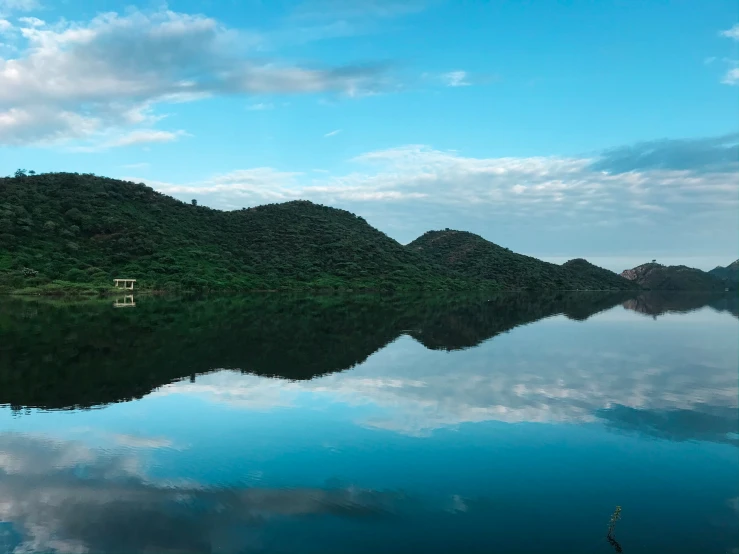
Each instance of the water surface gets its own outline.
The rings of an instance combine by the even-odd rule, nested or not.
[[[277,553],[400,552],[572,553],[739,552],[739,412],[738,408],[739,326],[736,297],[721,296],[561,294],[483,297],[263,296],[194,299],[148,298],[82,303],[0,300],[0,552],[273,552]],[[606,540],[606,526],[617,504],[623,507],[613,543]]]

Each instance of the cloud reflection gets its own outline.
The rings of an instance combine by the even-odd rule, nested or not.
[[[246,545],[257,546],[260,540],[259,528],[266,522],[275,518],[327,515],[349,518],[391,517],[405,500],[404,494],[347,487],[277,489],[257,488],[209,488],[194,484],[173,486],[171,482],[157,481],[149,477],[141,460],[133,452],[114,453],[92,449],[81,443],[56,441],[16,434],[0,434],[0,521],[11,522],[19,539],[13,552],[42,552],[53,551],[58,553],[172,551],[180,552],[241,551]]]
[[[605,327],[587,340],[572,329],[565,342],[558,339],[537,339],[539,351],[532,354],[525,338],[509,340],[502,337],[474,349],[450,353],[428,351],[406,336],[353,370],[304,381],[280,381],[226,370],[196,377],[196,382],[182,381],[161,387],[154,395],[188,395],[242,409],[264,411],[340,403],[350,406],[371,405],[380,408],[357,423],[361,425],[421,436],[436,429],[481,421],[564,423],[602,422],[667,438],[737,442],[726,439],[726,434],[739,431],[738,386],[736,378],[737,348],[724,343],[736,326],[735,320],[722,320],[723,332],[710,341],[700,332],[681,337],[690,330],[676,325],[674,338],[642,326],[623,333],[624,323],[604,320]],[[648,422],[641,426],[627,423],[633,420]],[[674,341],[681,343],[679,348],[669,346]]]

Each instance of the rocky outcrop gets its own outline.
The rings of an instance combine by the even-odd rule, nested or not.
[[[620,275],[627,280],[634,281],[638,282],[646,278],[650,271],[656,268],[664,267],[659,264],[653,263],[646,263],[631,269],[624,270]]]
[[[671,291],[718,291],[733,287],[725,281],[707,272],[685,266],[666,266],[656,263],[647,263],[622,272],[621,276],[628,280],[635,282],[645,289]],[[733,288],[737,287],[735,282]]]

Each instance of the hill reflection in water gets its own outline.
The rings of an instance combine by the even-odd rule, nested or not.
[[[736,540],[738,420],[736,368],[739,356],[735,299],[722,296],[640,296],[564,294],[555,296],[503,295],[492,297],[257,296],[192,299],[137,297],[133,309],[117,310],[110,302],[68,303],[7,299],[0,302],[0,403],[13,407],[0,410],[0,544],[19,552],[441,552],[541,552],[541,537],[562,537],[547,545],[547,552],[571,553],[613,552],[605,537],[605,526],[616,503],[625,507],[616,537],[626,553],[725,552]]]
[[[107,302],[74,303],[16,300],[0,301],[0,324],[4,339],[0,345],[0,403],[19,408],[63,409],[96,406],[139,398],[168,383],[221,369],[234,369],[246,374],[276,377],[289,380],[305,380],[353,368],[405,334],[430,350],[454,351],[472,348],[514,328],[558,315],[580,322],[622,303],[625,308],[656,316],[671,311],[686,312],[707,306],[739,316],[735,298],[722,295],[625,296],[621,294],[580,293],[551,295],[508,294],[490,297],[324,296],[261,295],[196,299],[166,298],[143,298],[133,310],[112,310]]]

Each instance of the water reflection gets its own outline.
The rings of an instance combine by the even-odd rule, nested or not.
[[[149,298],[134,311],[111,312],[105,303],[71,304],[17,301],[0,301],[0,324],[5,338],[0,344],[0,402],[22,407],[65,408],[91,406],[137,398],[162,385],[187,376],[219,368],[237,368],[245,372],[300,380],[353,368],[401,336],[409,335],[429,349],[451,351],[473,347],[516,327],[560,314],[579,322],[620,303],[644,313],[657,315],[669,310],[693,310],[703,306],[718,306],[739,317],[733,295],[672,296],[666,309],[663,297],[652,295],[631,299],[618,295],[582,294],[547,296],[504,295],[491,298],[325,297],[289,297],[257,296],[234,299],[222,298],[183,302],[178,300]]]
[[[116,299],[113,305],[116,308],[131,307],[135,307],[134,295],[127,295]]]
[[[657,291],[631,298],[623,303],[625,308],[656,318],[658,316],[669,313],[688,313],[705,307],[709,307],[718,312],[727,312],[739,318],[739,297],[735,294],[721,294],[702,292],[693,293],[662,291]]]
[[[623,294],[550,295],[502,295],[494,297],[396,297],[356,296],[290,297],[269,295],[184,301],[166,298],[149,298],[131,311],[110,310],[106,303],[69,304],[35,302],[36,315],[31,318],[19,316],[28,312],[27,302],[19,300],[0,302],[0,315],[6,339],[0,345],[0,404],[49,408],[88,407],[140,397],[157,387],[189,375],[222,368],[233,368],[254,374],[301,380],[353,368],[401,336],[409,335],[429,349],[452,351],[474,347],[515,327],[560,314],[579,321],[624,301]]]
[[[277,518],[328,515],[345,518],[377,518],[390,517],[407,502],[402,494],[350,488],[306,488],[276,489],[253,487],[210,488],[201,484],[149,478],[138,457],[133,454],[120,454],[94,450],[81,443],[52,441],[20,435],[0,434],[0,521],[12,522],[17,534],[10,552],[117,552],[172,551],[181,552],[240,551],[260,544],[258,531],[265,521]]]
[[[0,401],[13,409],[0,409],[0,552],[55,552],[540,552],[542,537],[562,537],[547,543],[547,552],[613,552],[604,531],[615,504],[625,506],[617,543],[628,554],[655,552],[726,552],[738,544],[739,396],[736,298],[722,297],[586,295],[407,298],[403,297],[265,297],[174,300],[145,298],[132,310],[112,310],[110,303],[0,302]]]
[[[18,410],[26,407],[65,408],[92,406],[140,397],[156,390],[155,395],[192,395],[237,407],[262,411],[309,402],[337,402],[380,406],[381,413],[365,417],[361,425],[418,435],[442,427],[477,421],[534,422],[577,422],[606,421],[613,427],[682,440],[691,438],[738,444],[736,326],[708,313],[702,317],[714,318],[713,332],[697,334],[693,327],[665,323],[656,328],[611,321],[619,308],[570,333],[549,318],[558,314],[580,322],[621,303],[629,310],[658,315],[705,307],[734,314],[736,299],[719,295],[622,296],[584,294],[547,297],[524,295],[451,299],[350,297],[256,297],[183,303],[152,299],[126,316],[97,306],[38,304],[31,319],[25,303],[3,304],[8,339],[0,348],[0,400]],[[489,339],[536,320],[543,320],[526,335],[509,336],[503,344]],[[437,350],[456,352],[452,371],[447,358],[435,356]],[[281,377],[288,381],[264,379],[262,375]]]

